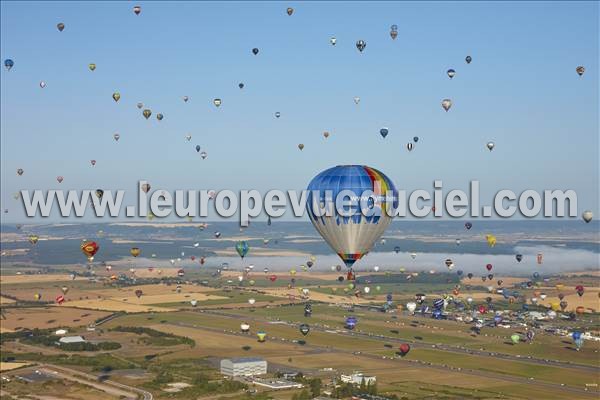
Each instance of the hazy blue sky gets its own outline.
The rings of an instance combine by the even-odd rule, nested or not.
[[[482,181],[482,204],[499,189],[576,189],[580,210],[589,209],[599,216],[599,84],[598,80],[599,10],[598,2],[477,2],[395,2],[223,2],[1,2],[1,59],[14,59],[13,70],[1,72],[1,168],[3,221],[21,220],[24,212],[11,195],[20,189],[135,189],[138,178],[148,179],[156,189],[302,189],[320,170],[339,164],[366,164],[384,171],[400,189],[431,188],[434,179],[443,179],[445,188],[467,188],[470,179]],[[155,114],[147,121],[135,106],[140,101]],[[447,114],[440,105],[443,98],[451,98],[455,104]],[[410,154],[405,147],[414,135],[421,139]],[[388,34],[391,24],[398,24],[398,37],[394,42]],[[193,148],[198,144],[209,153],[204,161]],[[354,43],[363,38],[368,46],[359,54]],[[583,78],[574,72],[578,64],[587,68]],[[385,140],[378,133],[383,125],[391,131]],[[492,139],[497,146],[490,154],[484,144]],[[448,67],[457,70],[453,81],[445,75]],[[110,96],[118,89],[122,99],[116,104]],[[142,6],[141,16],[131,12],[135,3]],[[211,100],[218,97],[224,102],[217,110]],[[67,26],[61,34],[55,26],[61,21]],[[296,10],[290,18],[285,11],[289,5]],[[253,46],[261,49],[258,57],[251,54]],[[469,66],[463,61],[468,54],[474,59]],[[116,131],[122,136],[118,143],[111,137]],[[154,116],[160,112],[166,117],[159,123]],[[335,47],[328,42],[332,35],[338,39]],[[60,186],[56,181],[57,174],[66,178]],[[91,73],[88,63],[96,63],[97,70]],[[189,143],[183,137],[189,132],[194,137]],[[18,168],[26,170],[22,177],[15,175]],[[323,130],[332,133],[325,141]]]

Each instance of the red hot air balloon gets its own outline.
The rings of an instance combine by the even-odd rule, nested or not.
[[[410,350],[410,345],[406,343],[402,343],[399,348],[401,356],[404,357]]]
[[[584,287],[581,285],[577,285],[576,288],[575,287],[577,293],[580,297],[583,296],[584,292]]]
[[[271,275],[270,274],[269,279],[271,282],[275,282],[277,280],[277,276],[275,275]]]
[[[96,242],[90,241],[86,241],[81,245],[81,249],[83,253],[87,256],[88,260],[89,260],[93,259],[94,255],[98,252],[99,248],[98,244]]]
[[[57,304],[61,305],[65,300],[65,297],[62,295],[58,295],[60,296],[57,296],[55,300]]]
[[[480,305],[478,308],[479,313],[481,314],[485,314],[487,312],[487,308],[483,305]]]
[[[487,270],[490,271],[491,271],[493,267],[492,264],[487,264],[486,267]]]

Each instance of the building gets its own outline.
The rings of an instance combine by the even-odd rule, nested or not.
[[[69,332],[65,329],[59,329],[55,331],[55,335],[60,336],[66,335]]]
[[[341,375],[340,378],[342,382],[354,384],[359,385],[364,381],[365,385],[371,384],[375,384],[376,380],[376,376],[366,376],[361,373],[354,373],[351,375]]]
[[[301,388],[304,386],[300,383],[295,382],[282,379],[262,379],[256,378],[258,379],[253,379],[252,383],[256,385],[276,390],[286,389]]]
[[[233,377],[238,376],[251,376],[265,374],[267,373],[267,361],[260,358],[235,358],[231,359],[223,359],[220,364],[221,372],[224,375]]]
[[[59,342],[59,344],[81,343],[83,343],[87,341],[81,336],[64,336],[66,337],[61,337],[58,342]]]

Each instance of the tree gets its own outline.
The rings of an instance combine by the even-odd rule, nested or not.
[[[317,378],[310,380],[310,387],[312,396],[315,397],[319,396],[321,393],[321,389],[322,383],[321,379]]]

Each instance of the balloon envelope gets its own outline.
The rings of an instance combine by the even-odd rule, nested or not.
[[[369,252],[375,242],[380,238],[392,219],[388,214],[392,207],[397,207],[397,193],[393,183],[387,176],[375,169],[367,166],[351,165],[333,167],[318,174],[308,185],[307,211],[314,226],[324,239],[343,261],[349,267]],[[369,208],[369,212],[364,213],[360,210],[363,205],[356,201],[349,207],[345,207],[347,212],[339,213],[336,209],[334,202],[338,194],[343,191],[359,199],[363,199],[368,190],[373,192],[375,198],[372,202],[362,201]],[[329,216],[322,212],[324,207],[333,209]],[[393,199],[385,197],[387,192],[393,195]]]

